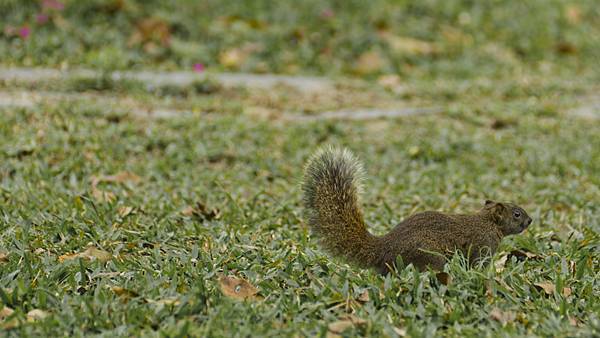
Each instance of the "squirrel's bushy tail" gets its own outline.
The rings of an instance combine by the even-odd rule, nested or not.
[[[362,165],[349,150],[330,147],[319,149],[309,160],[305,168],[302,186],[307,219],[312,231],[318,238],[323,248],[335,256],[340,256],[355,264],[365,267],[371,267],[377,263],[377,238],[369,233],[366,227],[359,204],[359,197],[363,175]]]

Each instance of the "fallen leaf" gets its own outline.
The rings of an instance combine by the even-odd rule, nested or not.
[[[498,308],[494,308],[490,313],[490,318],[499,322],[503,324],[501,325],[505,325],[509,322],[512,322],[516,317],[516,316],[513,312],[509,311],[503,311]]]
[[[238,68],[245,63],[250,53],[240,48],[234,48],[227,50],[220,54],[219,59],[220,64],[227,68]]]
[[[568,5],[565,9],[565,15],[566,17],[568,22],[574,25],[579,23],[581,20],[581,10],[579,6],[575,5]]]
[[[94,186],[92,188],[92,196],[96,201],[101,202],[112,203],[116,198],[115,194],[114,193],[105,191],[98,189]]]
[[[406,335],[407,332],[406,329],[402,328],[394,327],[393,329],[396,334],[401,337],[407,336]]]
[[[436,277],[439,282],[444,285],[448,285],[452,283],[452,276],[449,274],[445,272],[438,272],[437,274],[436,272]]]
[[[533,284],[540,289],[543,289],[546,294],[551,295],[554,293],[555,293],[555,286],[553,283],[547,282],[537,282]]]
[[[236,299],[244,300],[246,299],[255,300],[259,297],[256,296],[259,290],[248,282],[246,280],[235,277],[232,277],[221,275],[219,279],[219,283],[221,290],[225,296]]]
[[[123,288],[124,287],[114,286],[113,286],[109,289],[113,292],[118,296],[123,298],[124,300],[128,300],[131,298],[138,297],[139,295],[137,292]]]
[[[327,337],[331,338],[336,337],[340,337],[340,334],[344,332],[347,329],[354,326],[364,325],[366,322],[366,320],[357,317],[353,315],[342,316],[341,320],[328,324],[328,332]]]
[[[529,321],[529,320],[526,314],[522,312],[519,312],[516,316],[516,320],[520,323],[524,325],[528,325]]]
[[[33,309],[27,313],[27,320],[31,322],[31,321],[42,320],[49,316],[50,315],[46,312],[42,310],[38,309]]]
[[[91,177],[92,191],[92,195],[95,200],[99,202],[103,202],[112,203],[116,198],[115,194],[111,192],[105,191],[98,188],[98,184],[103,182],[110,183],[125,183],[129,182],[133,183],[137,183],[141,181],[140,177],[130,172],[122,171],[114,175],[94,176]]]
[[[8,317],[11,316],[14,312],[14,310],[6,306],[4,306],[0,312],[0,328],[4,329],[5,330],[9,330],[19,326],[20,322],[19,322],[18,318],[13,318],[9,320],[4,320]]]
[[[121,171],[116,174],[112,175],[92,176],[92,185],[96,185],[101,182],[114,183],[124,183],[128,182],[137,183],[141,181],[141,178],[137,175],[133,173],[126,171]]]
[[[437,53],[438,49],[436,45],[430,42],[419,40],[414,38],[395,35],[389,32],[381,32],[380,36],[390,47],[392,51],[399,54],[412,55],[429,55]]]
[[[396,94],[401,94],[406,92],[407,88],[403,85],[399,76],[395,74],[388,74],[380,76],[377,80],[378,84],[384,88]]]
[[[556,44],[555,48],[558,53],[563,54],[573,54],[577,53],[578,49],[576,45],[570,42],[566,41],[561,41]]]
[[[265,107],[255,106],[249,106],[244,109],[244,113],[251,117],[263,119],[272,119],[278,117],[276,116],[281,114],[278,110],[270,109]]]
[[[565,298],[570,296],[572,293],[572,289],[569,287],[564,287],[562,293]]]
[[[96,248],[92,246],[83,251],[79,253],[67,254],[59,256],[59,262],[81,258],[89,260],[97,260],[101,262],[106,262],[112,259],[113,257],[111,253]]]
[[[187,206],[180,212],[185,216],[192,216],[194,212],[194,207],[192,206]]]
[[[506,255],[502,255],[498,260],[494,262],[495,269],[497,273],[499,273],[503,271],[505,267],[505,265],[508,259],[508,254],[504,254]]]
[[[417,146],[410,146],[408,150],[409,155],[414,158],[415,157],[421,153],[421,149]]]
[[[515,51],[503,45],[495,43],[485,43],[481,48],[485,54],[501,63],[506,64],[514,64],[518,62],[518,57],[515,52]]]
[[[131,214],[133,211],[134,210],[133,207],[127,206],[122,206],[118,208],[118,212],[119,216],[124,217],[125,217]]]
[[[176,306],[180,304],[181,303],[178,299],[174,298],[167,298],[165,299],[156,300],[148,299],[147,301],[148,303],[157,304],[168,305],[172,305]]]
[[[367,51],[359,56],[355,63],[354,70],[357,74],[362,75],[367,75],[379,72],[383,70],[386,65],[386,60],[382,57],[380,53],[376,51]]]
[[[459,29],[446,25],[445,24],[441,31],[441,34],[444,38],[448,44],[456,46],[468,45],[472,45],[473,41],[473,37],[471,35],[464,32]]]
[[[9,261],[8,254],[4,252],[0,252],[0,262],[5,263],[3,262],[7,262]]]
[[[484,283],[486,290],[485,294],[488,299],[489,300],[493,299],[494,295],[494,286],[492,281],[490,280],[486,280]]]
[[[168,46],[170,44],[171,34],[171,28],[165,20],[155,17],[151,17],[140,20],[136,24],[136,30],[130,37],[128,41],[128,45],[131,46],[140,44],[159,43],[164,46]]]
[[[534,253],[528,251],[518,250],[512,250],[509,254],[509,259],[512,255],[513,256],[517,257],[518,260],[531,259],[542,259],[542,257]]]
[[[215,208],[208,208],[205,204],[201,202],[197,202],[195,206],[188,206],[182,210],[182,214],[186,216],[194,216],[199,218],[202,220],[208,220],[219,219],[220,215],[219,209]]]
[[[574,317],[569,317],[569,323],[573,326],[579,326],[578,320]]]
[[[511,126],[516,124],[516,122],[514,121],[509,120],[505,119],[493,119],[491,123],[490,124],[490,128],[496,130],[503,129]]]
[[[503,279],[496,277],[494,279],[496,282],[507,290],[511,292],[514,292],[514,289],[507,284]]]
[[[399,76],[395,74],[388,74],[380,76],[377,80],[377,83],[383,87],[386,88],[392,88],[401,84],[401,81]]]
[[[0,320],[4,320],[7,317],[13,314],[14,312],[14,310],[6,306],[4,306],[0,311]]]
[[[359,296],[357,299],[359,302],[368,302],[370,301],[370,297],[368,291],[369,290],[364,290]]]
[[[328,332],[326,336],[328,338],[334,338],[341,337],[341,333],[347,329],[354,326],[352,322],[348,320],[343,320],[345,321],[339,321],[332,323],[328,326]]]

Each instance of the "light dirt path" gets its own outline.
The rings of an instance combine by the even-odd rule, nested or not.
[[[109,75],[113,80],[132,79],[151,85],[165,85],[186,86],[196,80],[201,80],[210,76],[225,87],[243,87],[268,90],[272,88],[288,87],[292,90],[309,93],[316,93],[335,90],[335,82],[329,79],[318,77],[276,75],[272,74],[246,74],[242,73],[200,74],[193,72],[178,71],[174,72],[156,72],[143,71],[139,72],[114,72]],[[91,94],[23,90],[19,91],[0,91],[0,107],[33,107],[40,104],[62,101],[88,99],[97,103],[105,102],[108,109],[112,107],[123,107],[137,117],[163,118],[170,118],[184,116],[192,112],[168,107],[154,107],[149,109],[147,105],[101,93]],[[346,120],[365,120],[387,118],[396,118],[414,115],[439,113],[444,110],[439,107],[402,107],[391,109],[359,108],[353,109],[336,110],[315,114],[307,115],[295,112],[284,112],[280,115],[283,120],[297,122],[329,119]],[[78,76],[100,76],[100,72],[89,70],[75,70],[63,71],[55,69],[39,68],[0,68],[0,80],[34,84],[39,81],[59,81]]]

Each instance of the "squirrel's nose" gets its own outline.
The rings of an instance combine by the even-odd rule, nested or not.
[[[529,218],[526,223],[526,226],[528,226],[532,223],[532,219],[530,218]]]

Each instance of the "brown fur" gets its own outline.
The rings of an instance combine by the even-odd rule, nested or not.
[[[405,264],[412,264],[422,271],[428,267],[437,270],[443,270],[447,257],[458,251],[467,256],[471,263],[495,252],[499,243],[504,236],[521,232],[531,223],[531,219],[524,210],[515,204],[486,201],[485,206],[479,211],[470,215],[451,214],[429,211],[415,214],[405,219],[388,233],[382,236],[374,236],[367,229],[359,203],[362,175],[362,165],[349,151],[330,147],[322,149],[315,153],[306,166],[303,185],[304,199],[308,222],[323,247],[333,255],[343,257],[350,262],[365,268],[374,268],[383,273],[387,272],[396,263],[396,257],[400,256]]]

